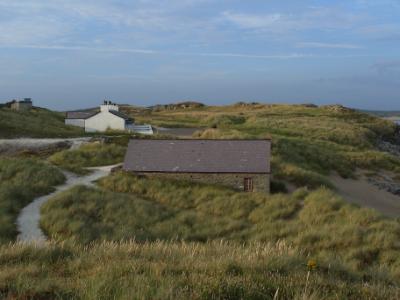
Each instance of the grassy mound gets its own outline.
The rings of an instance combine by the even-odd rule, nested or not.
[[[396,299],[400,291],[398,285],[383,275],[369,274],[354,272],[338,262],[324,260],[313,262],[303,254],[282,243],[272,244],[252,244],[245,246],[223,242],[206,243],[208,244],[161,242],[140,244],[133,242],[125,243],[107,243],[95,244],[88,247],[64,244],[53,244],[40,248],[24,245],[0,246],[0,298],[19,299]]]
[[[204,127],[209,129],[198,132],[195,137],[200,138],[232,138],[239,139],[262,138],[273,138],[274,173],[279,179],[288,180],[299,186],[317,187],[321,185],[331,186],[325,176],[334,170],[344,177],[353,177],[357,168],[361,168],[373,170],[386,169],[400,174],[400,160],[386,153],[380,152],[377,147],[380,140],[390,141],[394,139],[397,129],[394,123],[363,113],[339,106],[332,106],[318,107],[310,105],[268,105],[239,103],[231,106],[194,108],[169,111],[152,111],[136,116],[137,120],[167,127]]]
[[[35,108],[31,110],[18,112],[7,108],[0,108],[0,138],[8,138],[27,137],[40,138],[75,137],[84,135],[83,129],[71,126],[66,126],[64,123],[65,116],[61,113],[53,112],[45,109]]]
[[[90,143],[82,146],[78,149],[61,151],[51,156],[48,160],[53,164],[65,169],[80,174],[84,174],[88,172],[83,168],[91,167],[111,165],[122,162],[126,151],[126,147],[115,144],[110,144]]]
[[[15,224],[17,216],[22,208],[31,202],[34,198],[51,192],[53,186],[63,183],[65,179],[63,174],[55,168],[36,160],[10,159],[0,159],[0,243],[2,243],[14,240],[17,235],[17,229]]]
[[[78,187],[59,195],[51,200],[42,207],[42,226],[55,239],[79,241],[85,243],[104,240],[114,241],[134,239],[145,241],[180,239],[191,241],[202,241],[224,239],[243,242],[255,241],[268,243],[283,240],[319,259],[342,260],[353,270],[386,270],[400,279],[400,259],[399,255],[400,223],[396,220],[387,219],[371,210],[363,209],[347,204],[329,190],[321,189],[310,192],[304,189],[299,190],[292,195],[272,195],[237,193],[225,188],[214,186],[166,180],[142,178],[122,173],[118,173],[102,180],[99,185],[105,190],[98,190],[86,187]]]

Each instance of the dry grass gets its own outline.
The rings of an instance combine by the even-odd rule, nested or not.
[[[49,158],[49,161],[53,164],[67,170],[80,174],[84,174],[88,172],[85,168],[90,167],[103,166],[116,164],[122,162],[126,151],[126,147],[115,144],[104,144],[95,142],[95,143],[86,144],[75,150],[66,150],[56,153]]]
[[[45,109],[35,108],[29,111],[23,112],[17,112],[7,108],[0,108],[0,137],[4,138],[30,137],[41,138],[45,137],[48,138],[73,137],[85,135],[83,129],[78,127],[68,126],[64,125],[64,114],[50,111]]]
[[[386,218],[372,210],[360,208],[346,203],[331,191],[323,188],[313,191],[301,189],[290,195],[279,194],[273,195],[238,193],[222,187],[167,180],[141,178],[119,172],[99,182],[103,190],[81,187],[68,191],[49,201],[42,209],[42,226],[56,240],[69,240],[87,243],[104,240],[115,241],[134,239],[141,241],[171,240],[204,241],[223,239],[244,242],[254,241],[267,243],[285,240],[297,249],[304,251],[319,259],[339,260],[345,262],[351,270],[366,271],[378,268],[385,269],[394,277],[400,279],[400,258],[397,254],[400,250],[400,225],[399,221]]]
[[[245,246],[226,242],[214,242],[205,244],[173,242],[138,243],[131,241],[122,243],[106,243],[94,244],[87,247],[73,244],[51,244],[43,248],[18,244],[0,247],[0,297],[12,299],[397,299],[400,294],[399,287],[383,275],[374,277],[349,270],[346,266],[334,261],[317,260],[315,269],[309,271],[307,264],[310,258],[282,242],[274,244],[250,244]]]

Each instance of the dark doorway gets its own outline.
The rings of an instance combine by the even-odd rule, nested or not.
[[[244,178],[244,191],[247,192],[252,192],[253,190],[253,179],[251,178]]]

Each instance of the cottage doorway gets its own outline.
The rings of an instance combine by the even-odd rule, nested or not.
[[[253,190],[253,179],[251,178],[244,178],[244,191],[247,192],[252,192]]]

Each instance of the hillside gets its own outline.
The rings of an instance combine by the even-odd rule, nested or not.
[[[75,137],[84,135],[83,130],[79,128],[65,125],[64,122],[64,115],[61,113],[51,111],[46,109],[38,108],[34,108],[29,111],[13,111],[7,108],[0,108],[0,138],[10,138],[27,137],[40,138]]]
[[[134,115],[138,121],[164,127],[190,127],[199,129],[194,137],[207,138],[237,138],[241,139],[262,138],[272,138],[273,144],[273,168],[276,178],[291,182],[299,186],[317,187],[323,184],[329,186],[327,176],[333,172],[337,172],[343,177],[354,177],[358,168],[374,171],[382,169],[400,173],[400,159],[381,151],[381,145],[386,142],[400,144],[399,128],[391,122],[360,112],[337,105],[317,107],[313,105],[272,105],[252,103],[239,103],[234,105],[217,107],[213,106],[180,109],[174,110],[147,110]]]
[[[78,186],[60,193],[42,207],[40,225],[52,242],[40,248],[17,244],[0,246],[0,297],[52,299],[120,298],[157,299],[337,299],[397,299],[400,292],[399,219],[389,218],[376,211],[350,204],[340,196],[331,175],[342,180],[359,180],[362,172],[368,185],[381,176],[395,184],[400,184],[400,159],[396,152],[399,142],[399,128],[392,123],[373,116],[339,106],[239,104],[221,107],[193,106],[168,106],[151,109],[126,108],[137,121],[165,127],[189,127],[198,130],[192,138],[273,138],[273,178],[271,195],[242,193],[223,186],[139,177],[119,171],[99,181],[94,187]],[[45,160],[64,169],[84,174],[85,167],[121,162],[128,139],[126,135],[107,139],[107,144],[95,142],[78,149],[59,152]],[[33,196],[26,181],[17,183],[27,189],[25,200]],[[6,199],[15,199],[19,191],[11,188]]]

